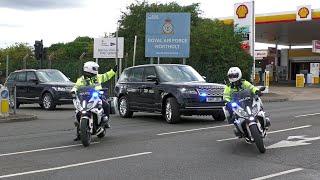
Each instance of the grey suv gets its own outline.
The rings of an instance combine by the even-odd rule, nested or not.
[[[148,65],[144,65],[127,68],[121,75],[115,87],[115,91],[119,101],[118,103],[119,113],[121,117],[127,118],[132,117],[134,112],[142,111],[147,112],[160,112],[168,123],[175,123],[179,121],[181,115],[212,115],[215,120],[220,121],[226,120],[222,108],[224,106],[223,95],[224,85],[213,83],[207,83],[199,73],[191,67],[186,65],[166,64],[152,64]]]

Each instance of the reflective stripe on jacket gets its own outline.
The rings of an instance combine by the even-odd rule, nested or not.
[[[98,90],[102,89],[101,83],[107,82],[109,80],[115,75],[115,73],[111,68],[111,70],[103,74],[98,74],[95,76],[94,77],[85,79],[84,76],[82,76],[79,78],[77,80],[74,87],[73,87],[72,91],[76,91],[79,87],[84,86],[94,86],[96,90]]]
[[[228,102],[230,102],[232,97],[232,95],[234,92],[238,92],[240,90],[247,89],[251,90],[252,93],[257,93],[255,92],[259,89],[253,85],[249,82],[245,80],[242,80],[241,83],[242,83],[240,88],[239,89],[237,88],[232,88],[230,84],[225,87],[224,92],[223,99]]]

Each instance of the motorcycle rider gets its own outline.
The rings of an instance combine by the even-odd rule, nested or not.
[[[229,124],[233,124],[235,119],[233,115],[233,110],[231,104],[231,100],[233,93],[237,92],[241,90],[248,89],[254,94],[261,96],[262,92],[256,87],[249,82],[244,79],[240,79],[242,78],[242,73],[239,67],[231,67],[228,71],[227,75],[228,77],[229,82],[226,86],[224,90],[224,92],[223,99],[227,102],[225,108],[228,111],[225,111],[226,117],[228,121]],[[266,119],[266,127],[270,126],[270,119],[265,117],[264,113],[260,116],[264,119]],[[236,128],[235,127],[234,132],[236,136],[241,136],[241,135],[240,131]]]
[[[77,79],[77,83],[76,81],[74,88],[73,86],[72,92],[75,93],[79,87],[84,86],[94,86],[95,90],[99,90],[102,89],[101,83],[107,82],[109,80],[115,75],[118,68],[117,64],[110,70],[107,72],[103,74],[98,74],[98,70],[99,66],[96,62],[91,61],[87,61],[89,62],[84,63],[83,70],[83,76]],[[104,98],[102,98],[102,107],[104,111],[104,113],[101,118],[100,128],[97,132],[102,132],[104,127],[109,128],[110,128],[110,126],[108,122],[109,118],[110,110],[108,101]],[[75,126],[77,127],[77,131],[76,138],[73,140],[76,141],[80,140],[79,129],[79,125],[80,113],[76,114]]]

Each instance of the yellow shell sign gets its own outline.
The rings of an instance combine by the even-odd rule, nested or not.
[[[239,5],[236,10],[236,13],[239,19],[241,19],[246,18],[246,17],[248,13],[248,7],[247,6],[242,4],[243,5]]]
[[[304,7],[303,7],[299,9],[298,14],[300,18],[307,18],[310,13],[308,8]]]

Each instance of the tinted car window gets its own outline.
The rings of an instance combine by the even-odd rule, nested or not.
[[[131,75],[129,79],[130,82],[142,82],[143,72],[144,68],[140,67],[142,68],[135,68],[131,70]]]
[[[127,82],[129,78],[129,76],[130,70],[125,70],[121,75],[118,81],[121,82]]]
[[[16,77],[16,73],[11,73],[8,78],[8,81],[13,81],[15,78]]]
[[[16,81],[21,81],[19,82],[26,81],[26,72],[19,72],[16,76]]]
[[[144,71],[144,77],[143,81],[147,82],[145,81],[147,81],[147,77],[151,75],[156,76],[155,68],[153,67],[146,67]]]
[[[27,81],[28,81],[32,80],[37,79],[35,73],[33,72],[27,72]]]
[[[57,70],[41,70],[37,71],[37,73],[38,77],[41,82],[70,82],[70,80],[61,72]]]
[[[191,67],[189,66],[158,66],[157,68],[161,81],[166,82],[192,82],[194,81],[205,82],[205,81],[199,73]]]

